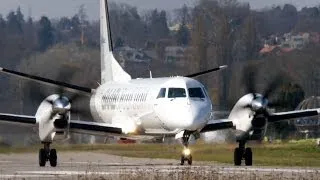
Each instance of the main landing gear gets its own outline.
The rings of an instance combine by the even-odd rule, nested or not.
[[[247,142],[243,141],[239,141],[239,147],[237,148],[235,148],[234,155],[234,163],[236,166],[240,166],[243,159],[245,160],[245,165],[248,166],[252,166],[252,152],[251,148],[245,148],[245,143]]]
[[[44,144],[44,148],[41,148],[39,151],[39,164],[42,168],[43,167],[45,166],[47,161],[49,161],[51,166],[54,167],[56,167],[57,163],[57,154],[56,149],[50,149],[50,144],[52,143],[42,143]]]
[[[184,133],[183,137],[182,138],[182,142],[184,146],[184,147],[181,157],[181,161],[180,165],[184,165],[184,164],[186,160],[189,165],[192,165],[192,157],[190,149],[188,148],[190,135],[189,133]]]

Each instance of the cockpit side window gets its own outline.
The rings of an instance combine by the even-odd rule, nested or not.
[[[192,98],[205,98],[204,94],[201,88],[200,87],[198,88],[190,88],[188,89],[189,93],[189,97]]]
[[[166,88],[161,88],[161,89],[157,97],[157,99],[161,98],[165,98],[166,96]]]
[[[203,91],[206,97],[209,97],[207,92],[205,88],[202,88]]]
[[[177,98],[186,97],[186,92],[184,88],[169,88],[168,94],[168,98]]]

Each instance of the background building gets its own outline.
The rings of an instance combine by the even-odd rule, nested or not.
[[[320,116],[316,116],[314,117],[307,117],[299,119],[298,118],[295,122],[295,125],[299,133],[307,138],[316,138],[320,137]],[[320,96],[313,96],[303,101],[298,105],[297,109],[303,110],[305,109],[309,109],[320,108]]]

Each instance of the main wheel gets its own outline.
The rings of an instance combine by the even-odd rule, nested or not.
[[[180,165],[184,165],[185,158],[182,154],[181,158],[181,162]]]
[[[42,148],[39,150],[39,165],[40,167],[44,167],[46,163],[47,159],[47,155],[45,150]]]
[[[52,167],[56,167],[57,163],[57,156],[56,149],[51,149],[50,151],[49,158],[50,164]]]
[[[246,166],[252,166],[252,152],[251,148],[246,148],[245,151],[245,162]]]
[[[192,157],[191,154],[187,160],[189,165],[192,165]]]
[[[242,152],[239,148],[235,148],[234,155],[234,162],[235,166],[240,166],[241,164],[242,157],[243,153]]]

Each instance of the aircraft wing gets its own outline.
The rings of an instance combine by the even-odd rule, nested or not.
[[[202,133],[213,131],[225,129],[233,128],[234,126],[233,122],[231,120],[227,119],[223,119],[219,120],[215,120],[209,121],[209,123],[199,132]]]
[[[122,129],[118,127],[111,126],[104,123],[89,122],[83,121],[75,121],[71,120],[70,122],[69,131],[72,132],[77,133],[81,133],[95,135],[116,134],[122,134]],[[11,114],[0,114],[0,123],[12,124],[23,125],[29,125],[34,126],[37,124],[36,117],[32,116],[28,116]]]
[[[269,114],[268,121],[271,122],[277,122],[283,120],[293,119],[296,118],[300,118],[312,116],[316,116],[320,114],[320,109],[312,109],[308,110],[304,110],[292,111],[278,113],[274,113],[270,115]]]
[[[83,121],[75,121],[71,120],[70,123],[70,132],[86,134],[95,135],[99,135],[114,134],[118,135],[122,134],[122,129],[118,127],[112,126],[104,123],[100,123]]]
[[[7,123],[19,124],[30,125],[35,125],[36,123],[36,118],[33,116],[27,116],[11,114],[2,114],[1,112],[0,117],[0,122]]]

